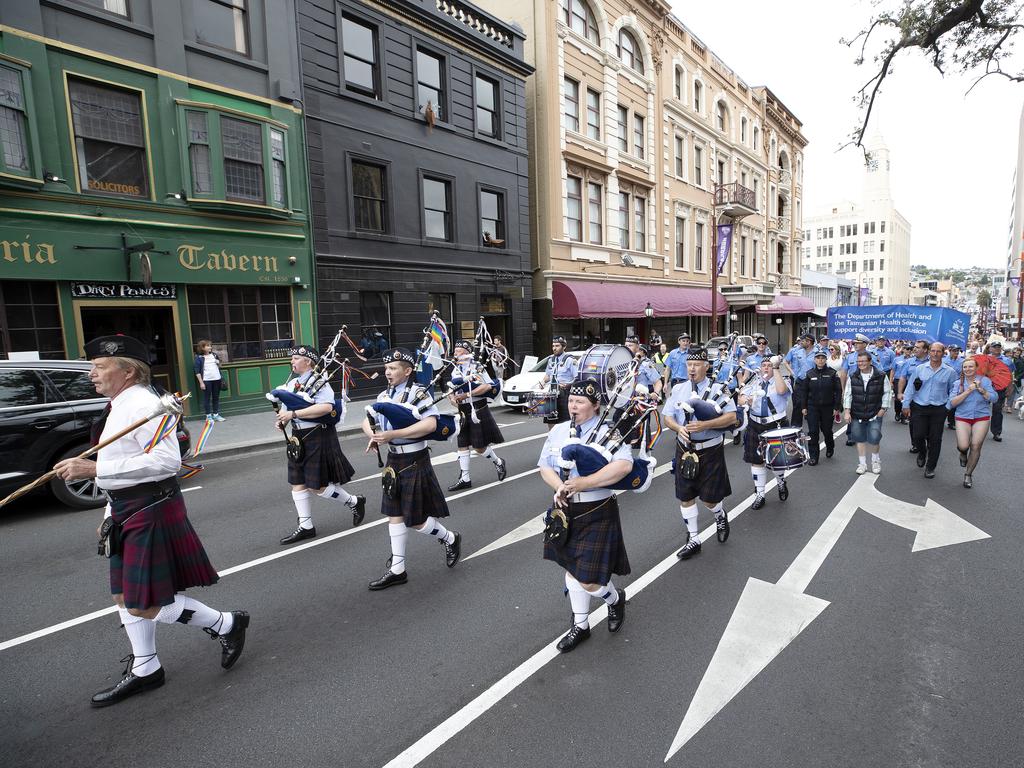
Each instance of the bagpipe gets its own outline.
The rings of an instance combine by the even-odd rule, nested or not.
[[[719,383],[711,383],[705,391],[700,395],[693,394],[689,399],[681,403],[681,408],[686,414],[686,422],[697,421],[708,421],[713,420],[723,415],[728,404],[732,402],[732,395],[727,387]],[[724,428],[722,432],[728,432],[731,437],[740,431],[745,420],[743,414],[737,411],[737,424],[730,428]]]
[[[371,403],[364,407],[371,424],[375,426],[377,414],[383,417],[391,424],[393,429],[403,429],[417,423],[424,418],[420,408],[410,403],[399,403],[387,401]],[[440,414],[435,417],[437,425],[434,431],[427,435],[422,439],[443,442],[458,434],[459,426],[455,416],[448,414]],[[434,405],[432,400],[428,407]]]
[[[337,345],[345,331],[345,325],[338,332],[329,346],[314,365],[310,374],[304,384],[297,378],[292,378],[282,387],[276,388],[265,395],[272,404],[276,412],[283,406],[292,411],[313,405],[315,397],[328,383],[333,376],[347,367],[347,359],[339,359],[336,353]],[[344,417],[345,405],[345,394],[343,385],[342,395],[334,400],[332,410],[325,415],[304,420],[321,424],[336,425]]]
[[[501,394],[502,380],[493,378],[487,373],[486,366],[489,361],[493,364],[494,343],[487,328],[485,318],[480,316],[473,342],[472,358],[470,362],[453,360],[454,369],[448,383],[449,395],[467,394],[471,420],[475,425],[480,423],[473,391],[486,383],[490,388],[481,395],[488,404]]]

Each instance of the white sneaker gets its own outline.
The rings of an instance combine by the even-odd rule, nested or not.
[[[856,471],[856,474],[861,475],[865,474],[867,472],[867,468],[866,464],[858,464]]]
[[[880,460],[876,459],[872,461],[871,469],[873,473],[877,475],[881,473],[881,465]]]

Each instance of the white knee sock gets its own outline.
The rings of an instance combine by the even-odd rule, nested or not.
[[[716,519],[720,518],[724,514],[723,503],[724,502],[720,502],[709,509],[714,515]]]
[[[767,472],[764,466],[752,466],[751,471],[757,494],[764,494],[767,481]]]
[[[615,604],[619,601],[618,590],[610,579],[607,585],[599,587],[594,591],[587,591],[592,596],[600,599],[610,606]]]
[[[779,482],[785,482],[785,470],[779,470],[777,469],[773,471],[776,477]]]
[[[218,611],[192,598],[176,593],[173,603],[162,607],[153,621],[164,623],[178,623],[202,627],[211,629],[218,634],[226,634],[231,631],[233,620],[231,614]]]
[[[859,461],[859,465],[864,466],[868,465],[867,464],[867,455],[863,455],[858,457]]]
[[[153,674],[161,665],[156,652],[156,622],[144,618],[132,615],[124,608],[119,608],[119,615],[131,645],[134,658],[131,671],[138,676]]]
[[[437,519],[431,516],[427,520],[422,528],[418,529],[422,534],[433,536],[447,544],[454,544],[454,534],[446,529]]]
[[[404,523],[389,523],[388,527],[391,544],[392,556],[390,569],[392,573],[397,574],[404,573],[406,569],[405,558],[406,547],[408,536],[408,529]]]
[[[584,628],[589,628],[590,595],[572,575],[566,572],[565,577],[566,588],[567,587],[575,625]]]
[[[336,500],[349,506],[354,506],[356,500],[354,495],[350,494],[339,485],[331,483],[326,486],[322,492],[318,494],[321,498]]]
[[[292,491],[291,493],[297,512],[300,527],[306,529],[314,528],[312,519],[311,510],[310,493],[308,489],[304,489],[301,491]]]
[[[695,504],[689,507],[680,507],[682,516],[691,537],[695,536],[699,531],[698,526],[698,519],[699,511],[697,505]]]
[[[490,459],[493,463],[498,464],[500,461],[500,457],[494,452],[493,447],[489,445],[486,449],[481,455],[486,458]]]
[[[467,481],[471,480],[470,469],[471,453],[468,449],[464,451],[460,450],[458,454],[458,461],[461,473],[461,480]]]

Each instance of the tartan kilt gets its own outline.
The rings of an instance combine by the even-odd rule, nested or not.
[[[605,500],[572,504],[570,508],[570,531],[568,540],[562,548],[557,548],[553,542],[544,541],[543,558],[556,562],[581,583],[608,584],[612,574],[625,575],[631,572],[622,534],[617,501],[613,496]]]
[[[549,416],[544,416],[542,421],[546,424],[555,424],[569,421],[568,401],[569,393],[569,386],[564,387],[558,386],[556,412]]]
[[[293,434],[301,441],[304,448],[304,456],[301,462],[295,462],[289,457],[287,461],[287,482],[292,485],[303,485],[309,489],[320,489],[331,483],[342,485],[351,480],[355,473],[354,469],[343,453],[336,429],[330,425],[321,425],[316,427],[294,430]]]
[[[389,451],[385,467],[393,467],[398,476],[398,499],[390,499],[386,494],[382,494],[381,514],[391,517],[402,517],[407,527],[420,526],[431,516],[441,518],[449,516],[449,510],[442,490],[438,482],[431,463],[429,449],[425,449],[413,453],[401,454]]]
[[[679,501],[691,501],[698,498],[709,504],[717,504],[732,493],[725,457],[723,443],[696,452],[698,457],[698,468],[697,477],[692,480],[684,479],[680,470],[683,447],[677,440],[676,447],[675,495]]]
[[[459,408],[461,425],[457,439],[458,448],[467,448],[471,446],[475,449],[485,449],[488,445],[497,444],[504,442],[503,436],[487,403],[475,407],[480,424],[473,423],[471,415],[471,408],[468,403],[460,403]]]
[[[769,424],[760,424],[748,419],[744,432],[743,445],[743,461],[749,464],[763,465],[765,463],[763,454],[758,450],[761,433],[789,426],[788,417]]]
[[[124,525],[122,533],[122,554],[109,558],[111,594],[123,594],[126,608],[142,609],[172,604],[176,593],[195,586],[210,586],[218,581],[218,574],[210,563],[202,543],[187,517],[187,512],[180,490],[154,503],[154,495],[110,502],[115,521],[122,522],[135,513]]]

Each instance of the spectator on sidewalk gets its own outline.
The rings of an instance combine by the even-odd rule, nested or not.
[[[219,404],[221,391],[224,386],[219,355],[213,351],[212,341],[205,339],[201,339],[196,343],[195,348],[197,353],[194,359],[194,371],[203,395],[204,412],[207,420],[211,420],[220,422],[226,419],[219,414]]]

